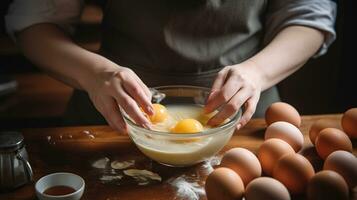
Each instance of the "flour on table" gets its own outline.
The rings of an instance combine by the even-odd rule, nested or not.
[[[202,166],[203,170],[206,175],[210,174],[214,169],[213,167],[219,165],[221,161],[221,157],[219,156],[214,156],[210,158],[211,159],[206,160]]]
[[[196,182],[191,182],[187,180],[186,180],[184,176],[181,176],[177,178],[172,180],[170,180],[168,181],[170,185],[171,185],[177,189],[175,190],[177,190],[175,199],[194,200],[199,200],[201,195],[202,196],[205,195],[205,191],[202,186],[201,186]]]
[[[152,181],[157,181],[161,182],[162,180],[162,178],[157,174],[147,170],[132,169],[128,169],[123,171],[125,175],[130,176],[135,179],[138,183],[138,185],[146,185],[150,183]]]
[[[201,196],[205,196],[205,191],[203,187],[198,183],[202,181],[201,179],[200,181],[200,175],[193,174],[191,175],[183,175],[178,177],[174,179],[169,179],[167,182],[176,189],[176,195],[175,199],[194,200],[199,200]],[[207,160],[201,165],[201,169],[199,171],[205,175],[205,176],[211,173],[214,169],[213,167],[220,164],[221,159],[222,158],[218,156],[214,156]]]
[[[98,179],[100,180],[104,183],[108,183],[109,182],[121,180],[123,177],[122,175],[104,175]]]
[[[114,169],[125,169],[134,165],[135,164],[135,160],[132,160],[120,162],[116,160],[116,161],[111,162],[111,167]]]
[[[148,185],[155,182],[161,182],[162,180],[161,176],[156,173],[146,170],[132,169],[135,165],[135,160],[129,160],[123,161],[115,160],[111,161],[108,157],[103,157],[91,163],[92,167],[96,169],[94,174],[97,174],[99,180],[104,184],[114,184],[119,185],[131,183],[134,181],[138,185]],[[131,177],[133,180],[128,180],[127,177]]]
[[[99,169],[104,169],[106,168],[108,163],[109,163],[110,159],[106,157],[102,158],[93,162],[92,165],[92,167]]]

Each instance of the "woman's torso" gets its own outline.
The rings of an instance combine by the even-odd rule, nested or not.
[[[266,5],[265,0],[197,0],[193,1],[189,0],[109,0],[105,10],[103,25],[102,54],[120,65],[131,68],[139,74],[145,74],[152,79],[156,76],[160,77],[165,76],[170,77],[166,81],[175,79],[182,80],[182,77],[187,77],[189,84],[197,77],[207,77],[214,76],[218,70],[225,66],[239,63],[253,55],[259,50],[263,28],[261,19],[264,13]],[[164,79],[161,84],[166,84]],[[146,79],[149,85],[151,81]],[[158,81],[155,85],[160,84]]]
[[[149,87],[163,85],[183,84],[210,87],[218,71],[225,66],[239,63],[253,55],[261,48],[261,41],[263,33],[263,20],[266,4],[265,0],[155,0],[109,0],[105,10],[105,15],[102,27],[103,32],[101,54],[122,66],[132,68]],[[76,90],[71,100],[65,120],[65,124],[101,124],[105,122],[102,116],[95,110],[86,93]],[[280,99],[275,86],[273,88],[263,92],[257,107],[256,116],[262,116],[267,106]]]

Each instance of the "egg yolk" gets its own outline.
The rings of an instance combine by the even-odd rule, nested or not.
[[[194,133],[203,131],[203,127],[201,123],[198,121],[194,119],[184,119],[180,121],[171,129],[171,132],[176,133]]]
[[[160,104],[152,104],[154,110],[154,114],[150,116],[148,116],[151,122],[153,123],[157,123],[165,121],[168,117],[168,113],[166,107]]]

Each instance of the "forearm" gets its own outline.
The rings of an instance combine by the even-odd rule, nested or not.
[[[28,28],[18,34],[18,42],[26,57],[27,57],[38,66],[43,69],[56,78],[70,85],[79,89],[83,89],[85,84],[90,77],[94,73],[104,66],[106,66],[102,63],[111,62],[101,56],[86,50],[73,43],[70,38],[66,35],[56,26],[52,24],[39,24]]]
[[[37,65],[51,74],[56,78],[72,86],[86,91],[94,106],[104,117],[112,128],[114,128],[122,132],[126,132],[126,125],[120,111],[120,107],[139,125],[145,127],[149,127],[150,123],[138,106],[140,106],[146,113],[153,115],[153,109],[151,103],[151,94],[148,88],[132,70],[118,65],[99,55],[88,51],[80,47],[71,41],[57,26],[50,24],[39,24],[28,28],[18,34],[18,41],[25,55]]]
[[[258,74],[261,81],[261,89],[264,90],[269,88],[284,79],[297,70],[312,56],[318,51],[322,44],[324,39],[324,34],[320,31],[312,28],[300,26],[291,26],[282,30],[264,49],[254,56],[246,61],[249,65],[242,65],[245,66],[255,68],[252,70]]]

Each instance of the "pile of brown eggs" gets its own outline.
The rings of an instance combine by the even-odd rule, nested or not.
[[[302,196],[306,195],[307,199],[334,199],[343,200],[349,198],[350,189],[357,188],[357,159],[352,153],[352,144],[350,138],[357,138],[357,108],[351,109],[344,113],[341,122],[342,127],[334,121],[326,119],[319,120],[312,125],[309,132],[309,136],[313,145],[303,147],[304,143],[304,138],[299,128],[302,119],[296,109],[288,104],[280,102],[272,104],[267,110],[265,118],[268,126],[265,132],[265,140],[258,150],[257,155],[244,148],[232,148],[224,154],[220,165],[206,179],[205,189],[208,200],[238,200],[244,198],[248,200],[289,200],[293,196]]]

